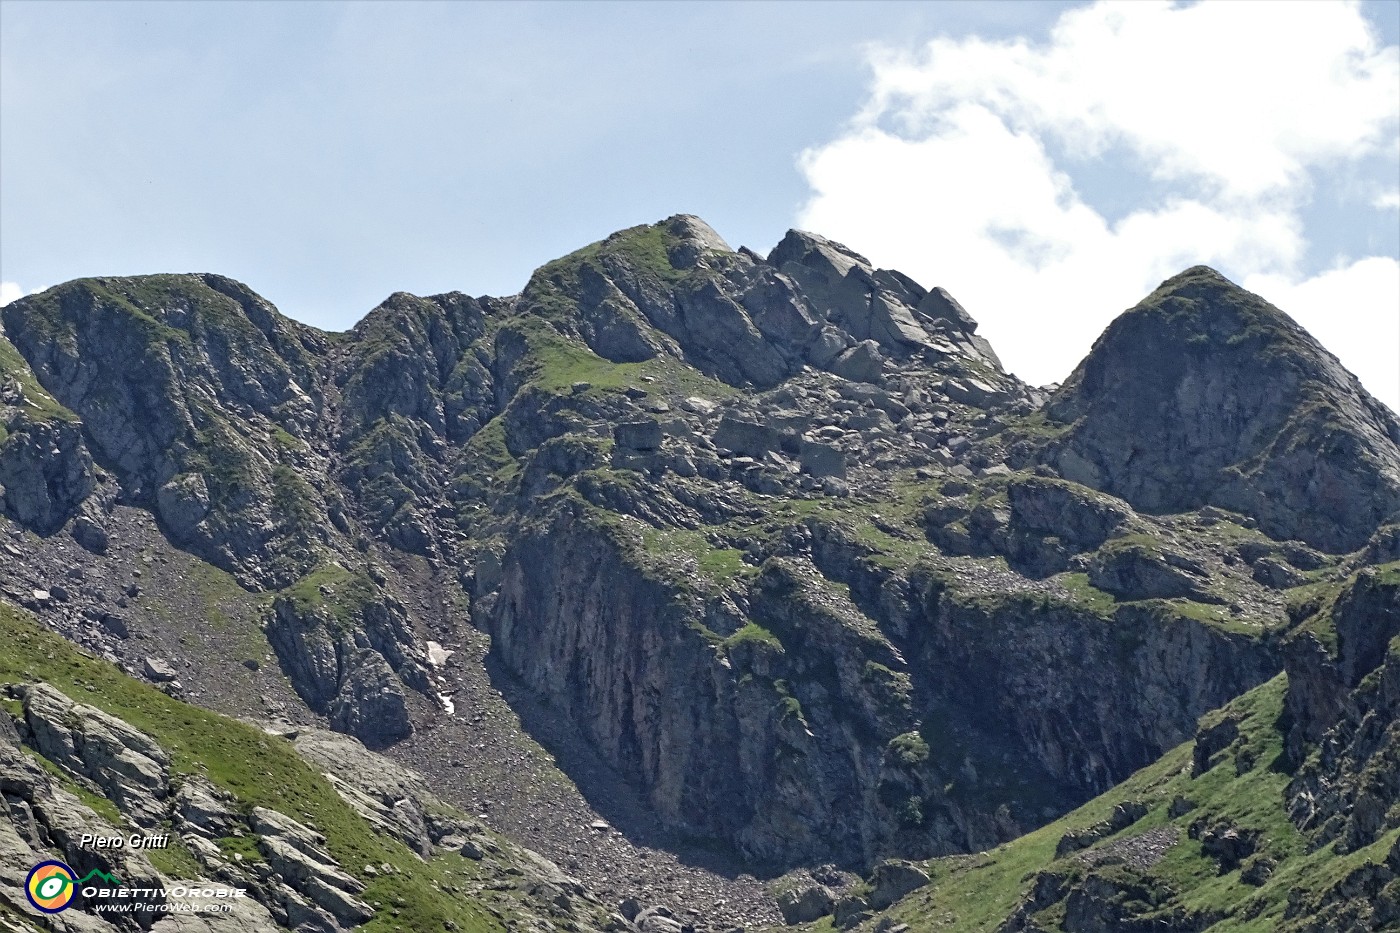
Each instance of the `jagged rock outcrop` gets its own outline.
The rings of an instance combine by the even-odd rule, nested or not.
[[[1331,612],[1336,638],[1335,658],[1312,633],[1301,634],[1287,656],[1289,679],[1288,708],[1292,722],[1288,748],[1302,764],[1288,789],[1289,813],[1301,829],[1311,832],[1315,845],[1334,843],[1338,851],[1353,851],[1373,843],[1382,833],[1398,825],[1394,804],[1400,801],[1400,643],[1400,567],[1394,564],[1364,571],[1337,600]],[[1303,757],[1307,748],[1317,747],[1317,757]]]
[[[372,747],[382,748],[409,735],[413,729],[405,687],[426,693],[429,687],[423,650],[400,603],[383,594],[370,578],[334,567],[305,579],[292,591],[275,599],[266,629],[267,638],[298,692],[313,710],[327,714],[332,727],[357,737]]]
[[[966,312],[941,288],[930,292],[899,272],[874,269],[866,258],[814,234],[792,231],[763,261],[749,251],[735,252],[699,218],[681,214],[654,226],[632,228],[540,269],[521,295],[521,309],[550,318],[559,327],[578,335],[600,356],[620,363],[673,355],[731,385],[771,388],[809,364],[860,382],[880,382],[885,359],[967,357],[1000,372],[1000,364]]]
[[[1362,389],[1356,379],[1287,315],[1208,268],[1196,266],[1164,282],[1153,294],[1115,320],[1045,407],[1049,417],[1070,428],[1045,455],[1065,477],[1112,493],[1149,512],[1178,511],[1213,504],[1255,516],[1264,531],[1277,538],[1296,538],[1333,552],[1361,546],[1375,529],[1400,512],[1400,419]]]
[[[46,390],[82,419],[83,435],[96,458],[116,472],[125,496],[156,509],[174,539],[215,563],[261,582],[288,581],[310,564],[325,503],[294,467],[309,466],[305,441],[314,436],[323,408],[315,355],[327,351],[321,335],[284,318],[247,288],[217,275],[78,280],[0,309],[6,332]],[[59,459],[50,468],[74,472]]]
[[[27,362],[5,336],[0,325],[0,512],[44,535],[53,533],[73,516],[96,486],[96,469],[84,442],[78,418],[42,388]]]
[[[424,778],[373,753],[351,738],[313,730],[294,736],[310,761],[327,771],[327,785],[291,751],[291,745],[228,721],[232,742],[283,743],[286,749],[264,748],[261,757],[198,763],[218,777],[189,772],[153,737],[111,713],[76,702],[49,684],[21,684],[5,688],[23,707],[19,722],[0,709],[0,913],[52,929],[72,933],[225,933],[288,930],[342,933],[372,920],[387,900],[377,879],[404,871],[394,864],[346,863],[346,851],[361,859],[401,858],[381,840],[418,844],[402,866],[471,848],[477,864],[470,896],[482,903],[502,890],[513,916],[532,923],[549,916],[584,932],[605,914],[591,894],[548,861],[497,836],[429,792]],[[129,889],[129,895],[79,895],[70,909],[41,920],[22,893],[28,867],[55,857],[83,875],[97,870],[116,880],[98,886]],[[119,703],[133,701],[168,735],[217,723],[217,718],[139,696],[142,688],[131,683]],[[181,904],[207,902],[211,891],[241,890],[245,895],[218,895],[230,909],[208,914],[179,910]],[[298,800],[300,819],[251,800]],[[149,834],[164,844],[143,850],[126,842]],[[420,880],[404,878],[407,888],[386,888],[413,896]],[[463,908],[465,893],[454,885],[451,894]],[[95,847],[91,838],[124,841]],[[307,823],[315,818],[326,828],[322,833]],[[406,901],[389,907],[398,916]]]
[[[80,428],[71,422],[36,422],[27,420],[9,422],[7,437],[0,446],[0,503],[5,513],[42,533],[50,533],[65,524],[95,487],[94,467],[81,438]]]
[[[133,822],[145,827],[155,827],[165,817],[167,789],[170,782],[169,755],[150,738],[125,723],[90,706],[76,704],[51,686],[39,684],[20,688],[18,694],[25,706],[24,737],[44,758],[95,783]]]

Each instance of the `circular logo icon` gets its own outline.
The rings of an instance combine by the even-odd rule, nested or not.
[[[29,901],[38,910],[47,913],[57,913],[68,907],[76,893],[76,878],[71,868],[63,862],[55,861],[46,861],[35,866],[27,876],[25,890]]]

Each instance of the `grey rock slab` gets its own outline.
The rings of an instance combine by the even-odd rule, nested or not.
[[[929,875],[913,863],[905,860],[887,860],[877,865],[871,876],[869,902],[871,906],[878,910],[883,910],[909,894],[929,883]]]
[[[178,674],[170,663],[160,658],[147,657],[142,660],[142,670],[147,678],[158,683],[174,681],[178,678]]]
[[[841,353],[830,365],[831,371],[844,378],[860,382],[878,382],[883,376],[883,357],[876,342],[872,340],[864,340],[852,348]]]

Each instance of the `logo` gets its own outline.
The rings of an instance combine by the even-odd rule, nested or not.
[[[75,874],[69,866],[60,861],[48,861],[36,865],[28,874],[25,889],[28,900],[38,910],[45,913],[58,913],[69,906],[76,892],[77,884]]]
[[[27,876],[25,888],[27,899],[38,910],[47,913],[57,913],[69,907],[79,888],[93,879],[98,878],[111,884],[120,884],[119,879],[96,868],[81,879],[76,879],[73,870],[65,863],[58,861],[46,861],[35,866]]]

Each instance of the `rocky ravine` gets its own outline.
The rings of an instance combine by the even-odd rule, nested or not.
[[[1173,278],[1114,324],[1067,383],[1048,395],[1007,375],[958,302],[817,236],[792,231],[768,256],[730,248],[698,219],[684,216],[622,232],[539,269],[518,297],[393,296],[346,335],[324,334],[285,319],[241,285],[210,275],[81,280],[5,307],[0,502],[16,526],[3,584],[63,632],[139,670],[144,654],[122,627],[156,638],[183,675],[196,638],[237,648],[197,690],[202,702],[326,724],[414,761],[475,806],[513,772],[464,750],[518,757],[532,790],[493,814],[556,857],[578,858],[580,836],[541,829],[532,808],[574,778],[588,798],[569,813],[614,817],[619,852],[580,863],[610,894],[665,891],[667,874],[691,871],[699,923],[772,917],[740,870],[768,874],[829,863],[864,872],[886,859],[978,850],[1015,837],[1115,784],[1192,734],[1197,717],[1269,678],[1285,664],[1284,633],[1311,588],[1377,556],[1400,510],[1400,423],[1285,315],[1202,267]],[[136,555],[192,567],[157,593],[109,571]],[[626,842],[645,839],[687,856],[657,872]],[[527,740],[505,694],[549,750]],[[159,619],[169,592],[182,612]],[[211,606],[234,608],[215,626]]]

